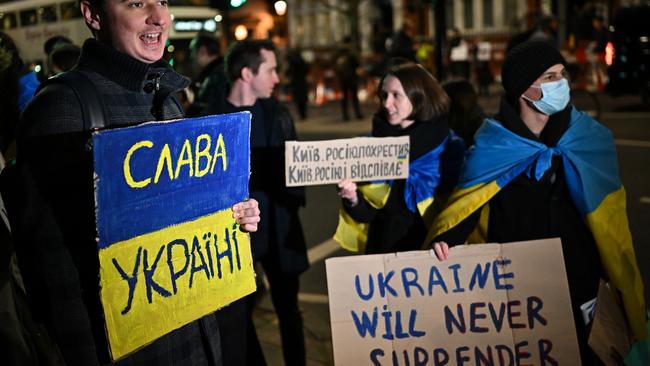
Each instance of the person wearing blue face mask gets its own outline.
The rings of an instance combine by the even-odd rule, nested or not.
[[[542,75],[541,85],[530,85],[534,89],[539,89],[541,93],[537,99],[533,99],[525,94],[522,95],[522,98],[531,103],[534,108],[545,115],[549,116],[563,110],[568,104],[570,100],[570,89],[566,73],[564,66],[559,64],[550,68],[546,73]],[[560,73],[557,69],[561,69]]]
[[[566,62],[558,50],[546,42],[530,41],[516,46],[506,56],[502,69],[502,82],[505,93],[496,116],[485,120],[475,135],[475,143],[468,151],[457,186],[447,203],[430,228],[424,243],[433,248],[440,261],[450,257],[449,246],[463,243],[512,242],[559,237],[561,241],[582,365],[600,365],[588,345],[589,325],[585,323],[580,306],[596,298],[600,279],[607,281],[620,292],[629,325],[637,341],[647,338],[643,282],[640,276],[630,233],[625,206],[625,191],[620,180],[615,146],[611,132],[586,114],[576,109],[570,102],[570,90],[565,71]]]

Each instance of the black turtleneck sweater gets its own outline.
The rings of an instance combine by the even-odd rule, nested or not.
[[[387,202],[384,207],[378,210],[374,208],[364,199],[360,191],[357,191],[359,198],[359,203],[355,206],[351,206],[348,200],[343,199],[343,206],[350,216],[358,222],[370,223],[366,250],[366,254],[396,252],[420,249],[427,230],[419,213],[409,211],[404,196],[405,180],[394,180]],[[417,121],[405,129],[389,124],[383,115],[379,114],[374,117],[372,137],[409,136],[410,140],[409,160],[413,161],[440,145],[449,134],[449,127],[445,118],[441,117],[428,121]]]

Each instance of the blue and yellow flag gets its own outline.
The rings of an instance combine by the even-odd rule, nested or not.
[[[117,360],[170,332],[254,291],[255,283],[249,235],[241,231],[232,215],[232,205],[248,198],[248,182],[250,171],[250,113],[244,113],[155,123],[98,132],[93,137],[98,245],[100,292],[111,356]]]
[[[441,159],[447,159],[447,165],[451,175],[461,167],[464,144],[460,138],[452,132],[440,145],[409,163],[409,176],[406,180],[404,198],[408,209],[412,212],[418,211],[427,228],[432,224],[437,208],[434,204],[434,196],[446,193],[439,186],[443,177],[441,173]],[[369,224],[356,222],[342,207],[339,211],[339,221],[334,238],[344,249],[354,253],[365,253]],[[360,185],[359,188],[365,200],[375,209],[383,208],[388,199],[393,181],[376,181],[368,184]],[[447,193],[452,189],[447,189]]]
[[[523,173],[538,180],[550,168],[554,154],[561,156],[568,186],[573,202],[584,217],[595,239],[603,267],[611,283],[621,292],[629,323],[637,340],[646,337],[645,305],[643,283],[638,269],[627,218],[625,191],[620,181],[616,151],[611,132],[587,115],[572,108],[570,126],[555,147],[549,147],[539,142],[524,138],[506,129],[496,120],[486,119],[475,136],[476,143],[468,152],[458,185],[449,199],[447,207],[439,214],[430,229],[425,242],[430,243],[433,239],[454,227],[476,211],[483,208],[479,225],[468,241],[478,243],[486,241],[488,207],[487,202],[514,178]]]

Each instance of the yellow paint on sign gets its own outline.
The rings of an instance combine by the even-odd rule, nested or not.
[[[249,234],[241,232],[233,219],[231,210],[227,209],[201,218],[113,244],[99,252],[100,267],[101,300],[103,305],[109,342],[113,359],[118,359],[180,327],[255,291],[255,281]]]

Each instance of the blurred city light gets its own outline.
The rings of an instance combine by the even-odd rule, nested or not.
[[[209,32],[213,32],[216,31],[217,27],[217,23],[216,21],[212,19],[209,19],[205,21],[203,25],[203,29]]]
[[[605,53],[605,61],[608,66],[612,65],[615,54],[615,51],[614,46],[612,42],[608,42],[606,46]]]
[[[245,0],[230,0],[230,6],[234,8],[240,7],[242,5],[247,1]]]
[[[235,36],[236,40],[240,41],[246,39],[248,35],[248,31],[246,27],[245,26],[240,24],[235,29]]]
[[[285,15],[287,10],[287,3],[284,1],[280,0],[275,2],[274,5],[275,10],[278,15],[281,16]]]

